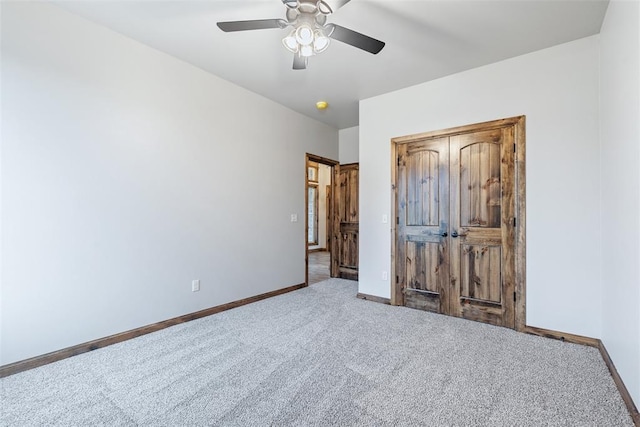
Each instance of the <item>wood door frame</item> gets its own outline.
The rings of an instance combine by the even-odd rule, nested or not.
[[[312,162],[328,166],[333,170],[330,174],[330,184],[332,189],[331,200],[331,205],[328,209],[331,213],[333,220],[327,223],[327,236],[331,235],[331,244],[329,249],[330,259],[330,277],[336,277],[337,271],[337,261],[335,263],[337,251],[337,233],[339,230],[339,223],[336,222],[338,219],[336,207],[336,186],[338,185],[336,177],[339,172],[340,165],[338,161],[326,158],[305,152],[304,184],[305,188],[304,192],[305,202],[304,214],[305,220],[304,244],[305,250],[305,285],[309,286],[309,258],[308,235],[308,190],[309,186],[308,177],[308,171],[309,163]]]
[[[397,209],[398,197],[397,191],[398,169],[397,159],[398,145],[425,139],[455,135],[483,130],[488,130],[510,126],[514,126],[515,160],[515,169],[514,173],[515,185],[515,194],[514,198],[516,219],[514,248],[515,252],[515,290],[516,294],[515,311],[515,330],[520,331],[525,330],[526,316],[526,204],[525,141],[526,137],[525,130],[526,118],[524,115],[509,118],[473,124],[393,138],[391,140],[391,219],[391,273],[391,305],[405,305],[401,287],[396,278]]]

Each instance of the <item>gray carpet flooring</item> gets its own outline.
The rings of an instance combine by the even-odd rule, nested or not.
[[[634,426],[600,355],[596,349],[528,335],[494,326],[356,299],[357,282],[333,279],[310,287],[171,328],[2,379],[0,425],[5,426],[207,426],[552,426]]]

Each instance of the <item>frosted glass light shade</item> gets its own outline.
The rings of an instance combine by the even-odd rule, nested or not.
[[[300,48],[300,54],[304,57],[309,57],[313,55],[314,53],[313,49],[311,45],[302,45]]]
[[[302,25],[296,29],[295,34],[296,39],[299,44],[304,46],[313,44],[314,39],[314,35],[313,31],[308,25]]]
[[[313,46],[315,53],[320,53],[327,49],[330,43],[330,39],[322,34],[320,31],[316,31],[314,35],[314,41]]]
[[[285,48],[295,54],[298,50],[298,43],[294,34],[294,32],[291,33],[291,34],[285,37],[282,41]]]

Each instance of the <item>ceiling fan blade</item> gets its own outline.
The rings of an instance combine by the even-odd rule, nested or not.
[[[234,21],[224,22],[218,22],[217,25],[222,31],[229,32],[265,29],[278,28],[285,28],[287,25],[286,21],[279,19],[264,19],[262,20]]]
[[[293,69],[296,70],[302,70],[306,69],[307,61],[307,57],[302,57],[301,55],[295,54],[294,53]]]
[[[341,26],[334,24],[328,24],[334,29],[329,36],[334,39],[374,54],[379,53],[386,44],[383,42],[365,35]]]

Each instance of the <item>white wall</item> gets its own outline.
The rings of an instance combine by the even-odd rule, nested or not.
[[[638,2],[611,1],[601,30],[601,92],[602,207],[602,219],[603,241],[602,247],[603,271],[603,341],[615,365],[636,403],[640,405],[640,82],[640,8]]]
[[[359,126],[339,130],[339,161],[341,164],[358,163],[359,161]]]
[[[382,215],[390,213],[391,200],[390,181],[390,138],[526,114],[527,240],[527,324],[535,326],[595,337],[601,336],[600,237],[598,87],[598,36],[593,36],[373,98],[360,101],[360,251],[359,292],[384,297],[390,297],[390,282],[381,278],[382,271],[390,268],[390,226],[381,222]]]
[[[304,221],[290,222],[291,212],[303,219],[305,151],[330,158],[338,158],[338,131],[171,57],[47,4],[2,2],[2,277],[1,365],[220,304],[304,282]],[[191,279],[201,279],[202,291],[191,293]]]

